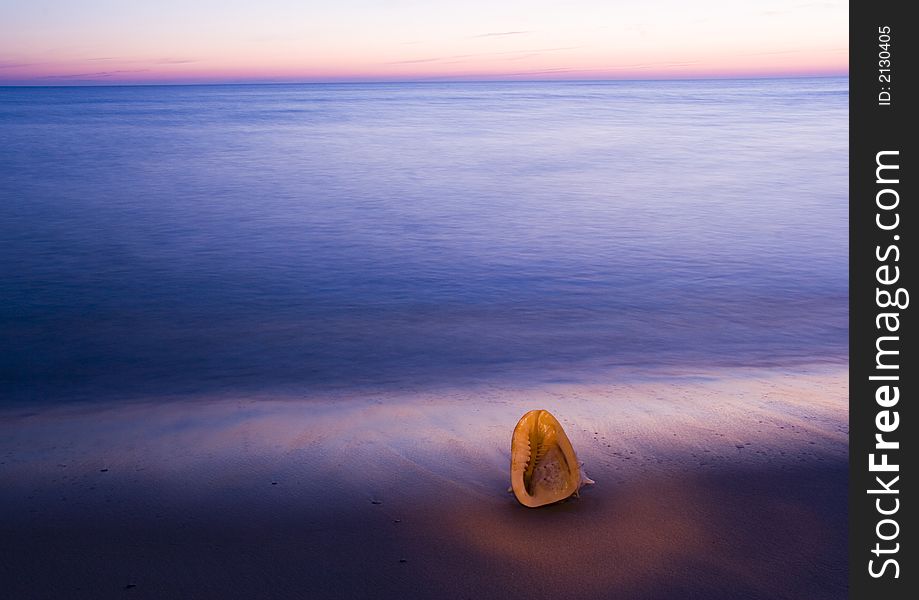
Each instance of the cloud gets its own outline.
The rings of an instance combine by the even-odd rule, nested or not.
[[[636,69],[659,68],[667,68],[691,66],[701,64],[701,61],[685,61],[681,62],[658,62],[623,65],[611,67],[612,70],[621,69]]]
[[[182,64],[198,62],[198,59],[169,57],[153,59],[106,56],[107,57],[97,57],[85,59],[92,62],[109,61],[116,61],[123,64],[154,64],[158,65],[177,64]]]
[[[773,51],[753,52],[740,54],[743,56],[766,56],[783,55],[801,53],[811,53],[815,50],[812,48],[797,48],[791,49]],[[822,48],[821,51],[826,51],[840,53],[844,53],[848,52],[848,48],[838,47],[840,48]]]
[[[472,38],[479,38],[498,37],[519,35],[523,35],[528,34],[533,32],[529,31],[504,31],[502,32],[492,32],[470,36]]]
[[[440,57],[436,58],[431,58],[417,59],[405,60],[389,62],[385,63],[390,65],[407,64],[413,64],[435,62],[446,60],[450,58],[457,58],[455,57]]]
[[[154,62],[157,64],[185,64],[198,62],[198,59],[182,58],[163,58]]]
[[[38,77],[38,79],[85,79],[108,78],[118,74],[147,72],[150,69],[138,69],[134,70],[123,70],[103,71],[87,73],[70,74],[62,75],[49,75]]]
[[[572,50],[584,47],[582,46],[568,46],[564,47],[510,50],[495,52],[486,52],[423,58],[388,62],[383,64],[395,65],[393,64],[411,64],[437,62],[454,62],[470,58],[493,57],[506,57],[509,55],[524,55],[529,57],[547,53]],[[514,56],[506,60],[517,60],[522,56]]]

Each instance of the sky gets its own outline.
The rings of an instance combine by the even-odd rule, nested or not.
[[[848,72],[848,3],[841,1],[749,0],[322,0],[0,0],[0,84],[185,83],[254,82],[514,80],[561,79],[637,79],[840,75]]]

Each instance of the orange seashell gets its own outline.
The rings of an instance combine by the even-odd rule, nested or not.
[[[519,502],[528,507],[537,507],[557,502],[577,493],[583,483],[594,483],[583,475],[577,457],[569,440],[558,420],[546,410],[532,410],[523,415],[514,429],[511,444],[511,476],[512,490]]]

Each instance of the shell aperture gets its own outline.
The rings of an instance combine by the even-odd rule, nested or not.
[[[576,493],[583,481],[578,459],[568,438],[558,420],[546,410],[531,410],[521,417],[514,430],[511,443],[511,476],[512,490],[520,503],[528,507],[536,507],[560,501]]]

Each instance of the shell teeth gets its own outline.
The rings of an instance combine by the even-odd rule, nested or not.
[[[545,456],[548,450],[547,445],[543,444],[537,447],[536,455],[535,456],[534,463],[538,465],[538,464]]]

